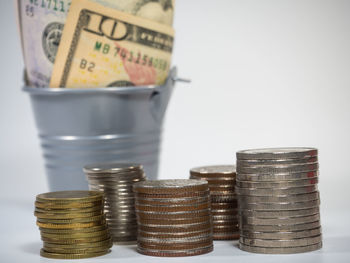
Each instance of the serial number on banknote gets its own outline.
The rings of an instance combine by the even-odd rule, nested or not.
[[[140,52],[129,51],[125,48],[124,48],[117,46],[114,47],[106,43],[104,43],[97,41],[95,44],[93,51],[99,52],[107,56],[114,57],[120,56],[123,60],[144,66],[147,66],[156,68],[164,71],[168,69],[168,64],[166,60],[155,57],[149,56],[147,54],[143,54]],[[84,66],[85,61],[82,61],[82,66]]]
[[[48,11],[52,11],[66,13],[68,12],[71,3],[69,0],[69,2],[61,0],[29,0],[29,4],[26,5],[26,15],[30,17],[34,16],[35,12],[34,7],[36,7],[44,9]]]

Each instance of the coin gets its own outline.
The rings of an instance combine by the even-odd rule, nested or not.
[[[286,232],[282,231],[270,232],[259,232],[243,231],[241,232],[241,236],[249,238],[264,239],[273,239],[277,240],[286,239],[291,239],[308,237],[312,236],[321,235],[321,227],[317,227],[317,228],[310,229],[297,231]]]
[[[53,238],[45,237],[41,236],[42,241],[55,244],[76,244],[80,243],[99,242],[104,241],[110,239],[111,236],[109,235],[103,235],[101,236],[92,237],[78,238]]]
[[[180,212],[187,211],[193,211],[197,210],[210,209],[211,205],[210,202],[205,202],[207,203],[204,203],[196,205],[186,205],[166,206],[157,206],[143,205],[135,204],[135,209],[143,211],[150,211],[169,212],[173,212],[182,211]]]
[[[300,194],[304,194],[313,192],[318,191],[317,185],[312,185],[310,186],[299,187],[279,188],[242,188],[236,187],[236,191],[238,195],[263,196],[274,196],[283,195]]]
[[[56,203],[58,204],[51,202],[40,202],[36,201],[34,205],[38,208],[45,209],[69,209],[76,208],[74,209],[81,208],[88,208],[103,205],[103,201],[87,202],[81,202],[63,203]]]
[[[97,226],[103,224],[99,221],[95,222],[82,223],[64,224],[63,224],[43,223],[38,221],[36,222],[37,226],[38,226],[42,228],[59,229],[69,229],[90,227]]]
[[[42,249],[40,251],[40,255],[47,258],[58,259],[78,259],[95,257],[104,255],[109,253],[110,251],[109,249],[104,251],[98,252],[72,254],[53,253],[45,251],[46,250]]]
[[[322,242],[322,235],[319,235],[315,236],[309,237],[294,239],[273,240],[255,239],[243,237],[241,235],[239,242],[243,244],[248,245],[262,247],[285,247],[306,246],[316,244]]]
[[[95,242],[78,243],[72,244],[64,244],[52,243],[44,241],[43,245],[45,249],[47,247],[66,249],[73,249],[86,248],[93,247],[110,246],[112,242],[112,239],[110,238],[104,240]]]
[[[162,250],[187,250],[205,247],[212,245],[212,238],[208,239],[204,239],[200,241],[196,242],[192,242],[180,243],[175,244],[170,242],[169,243],[165,243],[161,242],[161,243],[146,241],[137,241],[138,246],[142,247],[143,248],[153,249]]]
[[[169,233],[178,233],[196,231],[211,229],[213,227],[212,226],[211,222],[206,222],[202,223],[191,224],[181,225],[169,225],[171,226],[163,225],[144,225],[140,223],[138,227],[140,231],[154,232]]]
[[[236,164],[241,167],[246,166],[268,165],[279,165],[298,164],[302,164],[313,163],[318,162],[318,158],[317,156],[314,156],[310,157],[294,159],[255,159],[237,160]]]
[[[163,199],[164,198],[174,198],[201,197],[209,195],[209,187],[207,190],[203,191],[202,190],[198,191],[192,191],[177,193],[179,192],[173,192],[166,194],[155,193],[151,194],[134,192],[136,198],[153,198],[151,199],[159,198]]]
[[[96,226],[88,228],[84,228],[66,229],[55,229],[39,228],[41,233],[45,233],[60,234],[65,234],[84,233],[88,233],[102,231],[107,229],[107,226],[105,225],[98,225],[100,226]]]
[[[93,212],[83,213],[68,213],[70,212],[64,213],[55,213],[43,212],[39,212],[36,210],[35,209],[34,215],[39,218],[45,219],[64,219],[83,218],[87,218],[96,216],[104,214],[102,210],[97,210]]]
[[[227,232],[229,233],[214,233],[213,235],[213,239],[216,240],[234,240],[239,239],[240,235],[238,232],[231,232],[233,233]]]
[[[76,239],[83,238],[95,237],[104,236],[108,236],[109,232],[107,229],[105,230],[103,230],[94,232],[80,233],[80,232],[64,234],[53,233],[49,233],[41,232],[41,236],[44,237],[50,238],[63,239],[68,238],[66,239],[73,238],[78,238]]]
[[[57,219],[39,218],[38,216],[37,221],[38,222],[44,223],[61,224],[71,224],[78,223],[97,222],[104,222],[105,218],[105,215],[103,214],[101,215],[99,215],[91,217],[76,218],[64,219]]]
[[[306,246],[304,246],[283,248],[279,247],[278,248],[270,247],[263,247],[251,246],[240,243],[239,244],[239,248],[245,251],[254,253],[275,254],[283,254],[300,253],[309,252],[323,248],[322,247],[322,242],[319,243]]]
[[[200,243],[209,239],[212,239],[212,234],[210,231],[209,233],[186,237],[173,237],[175,238],[168,237],[166,238],[158,236],[156,237],[147,237],[139,235],[137,240],[140,242],[154,243],[158,243],[162,245],[176,245],[180,244],[182,245],[196,243]]]
[[[288,147],[284,148],[276,148],[258,149],[254,149],[239,151],[236,154],[237,159],[240,160],[244,160],[249,159],[247,160],[266,159],[299,159],[312,157],[318,155],[318,151],[316,148],[298,147]]]
[[[213,251],[213,245],[209,246],[195,249],[189,249],[172,251],[166,250],[159,250],[145,249],[139,246],[137,247],[137,251],[142,254],[151,256],[166,257],[179,257],[192,256],[204,254],[208,253],[212,251]]]
[[[249,217],[264,218],[274,218],[289,217],[306,216],[316,214],[320,212],[318,205],[317,207],[304,209],[292,210],[263,211],[247,210],[243,210],[239,212],[240,215]]]
[[[197,217],[186,219],[176,220],[178,219],[165,219],[167,218],[161,219],[141,219],[138,221],[142,224],[155,225],[182,225],[187,224],[202,223],[210,221],[210,216],[204,216],[202,217]]]
[[[313,171],[304,172],[288,173],[283,173],[263,174],[245,174],[241,173],[237,174],[237,180],[241,181],[262,182],[267,182],[286,181],[299,180],[313,178],[320,176],[319,175],[318,169]]]
[[[87,191],[60,191],[56,192],[51,192],[37,195],[36,198],[37,202],[44,203],[50,203],[59,204],[79,202],[89,203],[103,200],[103,194],[99,192]]]
[[[171,179],[169,180],[152,180],[141,182],[134,184],[134,191],[140,193],[153,194],[151,193],[157,194],[161,194],[182,193],[192,191],[206,191],[208,188],[208,184],[206,181],[189,179]]]
[[[243,181],[236,181],[236,186],[240,188],[279,188],[298,187],[305,186],[314,185],[318,183],[318,177],[315,177],[311,178],[298,180],[286,181],[281,181],[265,182],[263,181],[259,182]]]
[[[266,219],[266,218],[245,217],[241,216],[240,220],[241,220],[242,224],[259,225],[282,225],[299,224],[313,222],[319,220],[320,220],[320,214],[313,214],[315,215],[306,216],[302,216],[287,218],[270,218]]]
[[[266,211],[287,210],[291,210],[302,209],[318,207],[320,203],[319,199],[308,201],[302,202],[298,202],[290,203],[286,202],[282,203],[274,202],[276,203],[269,202],[271,203],[240,203],[240,210],[245,210],[243,209],[262,211],[266,210]]]
[[[35,212],[42,213],[51,213],[59,215],[64,214],[84,213],[93,213],[97,211],[102,212],[103,212],[103,208],[102,205],[98,205],[98,206],[89,207],[85,208],[65,208],[61,209],[49,208],[41,208],[35,207]]]
[[[294,231],[305,230],[320,227],[320,221],[316,221],[314,222],[306,223],[291,225],[256,225],[240,224],[240,228],[242,231],[244,230],[256,232],[273,231],[281,231],[290,232]]]
[[[279,165],[267,165],[261,166],[263,165],[257,166],[244,166],[246,167],[238,166],[237,169],[237,173],[250,174],[257,174],[255,173],[261,174],[282,173],[288,173],[295,172],[293,173],[304,172],[313,171],[318,169],[319,167],[318,163],[309,163],[307,164],[301,164]]]
[[[312,192],[304,194],[294,194],[286,195],[266,196],[260,196],[252,195],[254,196],[246,195],[240,195],[239,198],[240,202],[247,203],[252,203],[263,202],[267,203],[278,202],[282,203],[283,202],[297,202],[310,201],[314,200],[319,199],[319,191],[314,191],[316,192]]]
[[[221,176],[226,175],[231,176],[235,176],[236,172],[236,167],[233,165],[213,165],[211,166],[205,166],[193,168],[190,170],[190,174],[194,176],[208,176],[212,175],[214,177],[218,175]]]

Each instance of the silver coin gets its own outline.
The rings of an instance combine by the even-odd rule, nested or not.
[[[310,164],[282,165],[268,165],[246,166],[245,167],[239,166],[237,168],[237,173],[250,174],[263,174],[284,173],[290,173],[305,172],[317,170],[319,169],[319,164],[317,163],[308,163]]]
[[[136,200],[141,203],[144,202],[156,202],[168,204],[171,203],[192,202],[199,201],[197,202],[209,201],[210,196],[204,196],[200,197],[196,197],[180,198],[144,198],[136,197]]]
[[[311,208],[294,210],[290,210],[264,211],[246,210],[238,211],[239,215],[248,217],[263,218],[272,218],[291,217],[304,216],[313,215],[319,213],[320,211],[319,206]]]
[[[265,247],[261,247],[251,246],[240,243],[239,242],[239,247],[240,249],[245,251],[254,253],[271,254],[284,254],[301,253],[314,251],[322,248],[322,242],[319,243],[307,246],[294,247],[282,248],[277,248],[271,247],[267,248]]]
[[[153,227],[160,229],[163,228],[170,228],[174,229],[181,228],[185,228],[198,227],[202,225],[206,226],[207,225],[211,222],[204,221],[206,222],[186,223],[188,224],[146,224],[142,222],[138,222],[138,226]]]
[[[273,240],[255,239],[243,237],[241,235],[239,242],[243,244],[254,246],[265,247],[287,247],[306,246],[316,244],[322,242],[322,235],[318,235],[316,236],[296,239],[292,239],[286,240],[288,239],[278,240]]]
[[[311,178],[299,180],[285,181],[283,181],[264,182],[264,181],[259,182],[243,181],[238,181],[236,182],[236,186],[240,188],[278,188],[297,187],[313,185],[314,185],[318,183],[318,177],[315,177]]]
[[[301,238],[320,235],[322,231],[321,232],[321,227],[317,227],[317,228],[298,231],[286,232],[279,231],[273,232],[261,232],[241,231],[240,234],[241,236],[249,238],[260,239],[270,239],[274,240],[291,239]]]
[[[231,221],[236,220],[236,222],[239,218],[238,215],[213,215],[212,217],[213,221],[219,223],[221,221]]]
[[[241,215],[240,220],[242,224],[259,225],[285,225],[310,223],[315,221],[320,220],[320,214],[316,214],[308,216],[303,216],[288,218],[275,218],[273,219],[269,218],[269,219],[264,218],[246,217],[242,216]]]
[[[132,182],[135,180],[145,180],[146,177],[144,173],[136,172],[125,172],[127,173],[111,174],[100,174],[86,175],[86,179],[87,177],[88,181],[93,180],[102,181],[106,180],[106,181],[110,180],[118,182]]]
[[[234,184],[236,180],[236,176],[228,176],[224,177],[220,176],[221,175],[215,176],[196,175],[192,175],[191,174],[190,179],[204,180],[208,181],[209,185],[212,184],[217,184],[221,183],[228,184]]]
[[[270,165],[279,165],[298,164],[302,164],[313,163],[318,162],[318,158],[317,156],[312,157],[303,158],[295,159],[255,159],[237,160],[236,165],[241,167],[248,166]]]
[[[200,246],[197,248],[193,249],[189,249],[169,250],[165,249],[167,248],[163,248],[151,249],[142,247],[142,245],[140,244],[138,244],[137,249],[138,252],[142,254],[153,253],[156,255],[160,255],[164,253],[168,258],[170,255],[175,256],[179,255],[180,256],[184,256],[184,254],[187,256],[196,255],[203,251],[205,253],[207,253],[213,250],[213,245],[207,246]]]
[[[254,159],[252,160],[261,159],[295,159],[306,158],[316,156],[318,155],[318,151],[316,148],[300,147],[286,147],[284,148],[273,148],[257,149],[253,149],[238,151],[236,154],[237,159],[240,160],[244,160],[248,159],[249,160]]]
[[[276,203],[244,203],[240,202],[239,204],[239,208],[240,210],[244,209],[261,211],[262,210],[268,211],[283,210],[294,210],[301,209],[312,208],[316,207],[320,205],[320,203],[319,199],[316,199],[316,200],[301,202],[287,203],[289,202],[280,203],[274,202]]]
[[[260,232],[273,232],[280,231],[291,232],[295,231],[312,229],[314,228],[321,227],[320,222],[321,221],[316,221],[314,222],[301,224],[287,225],[257,225],[239,224],[241,231],[247,230],[245,231]]]
[[[162,230],[154,232],[155,231],[149,231],[141,230],[139,229],[138,231],[140,235],[147,236],[158,236],[167,235],[175,237],[183,235],[194,235],[198,234],[199,235],[204,233],[208,233],[208,229],[203,229],[205,230],[199,229],[201,230],[195,230],[176,232],[172,232],[162,231]],[[210,229],[209,232],[211,232]]]
[[[133,163],[98,163],[94,164],[90,164],[83,167],[84,172],[89,174],[93,174],[98,173],[96,174],[103,173],[117,173],[123,171],[133,171],[137,170],[138,171],[143,169],[142,165]]]
[[[170,189],[179,189],[189,187],[195,187],[203,185],[207,185],[207,182],[202,180],[184,179],[170,179],[166,180],[150,180],[141,182],[134,184],[134,191],[138,192],[138,189],[165,189],[169,188]]]
[[[197,236],[180,238],[158,238],[144,237],[139,235],[138,237],[138,241],[145,242],[157,243],[161,245],[162,244],[180,244],[187,243],[185,244],[191,243],[206,242],[204,241],[210,240],[212,239],[212,235],[211,233],[209,234],[201,234]]]
[[[303,172],[291,173],[284,173],[264,174],[245,174],[241,173],[237,174],[237,180],[241,181],[262,182],[267,182],[286,181],[299,180],[312,178],[317,177],[319,176],[319,172],[318,170],[314,170],[314,171]]]
[[[237,200],[237,195],[235,194],[233,195],[226,195],[228,196],[222,195],[212,195],[210,196],[212,204],[213,203],[219,203],[235,201]]]
[[[298,187],[278,188],[242,188],[236,187],[236,191],[237,195],[261,196],[280,196],[296,194],[305,194],[313,192],[318,191],[317,185],[313,185],[309,186]]]
[[[220,214],[224,213],[233,214],[238,213],[239,209],[238,211],[238,208],[234,208],[230,209],[211,209],[212,214]]]
[[[253,203],[262,202],[266,203],[281,202],[298,202],[309,201],[319,199],[319,191],[309,193],[305,194],[293,194],[282,196],[258,196],[240,195],[239,197],[239,201],[245,203]]]
[[[190,215],[192,214],[194,218],[199,213],[206,213],[210,214],[211,213],[211,209],[209,208],[207,209],[198,210],[182,211],[170,212],[152,211],[145,211],[136,209],[137,214],[143,216],[165,217],[168,215],[172,216],[176,216],[181,217],[181,215]]]
[[[227,174],[232,175],[230,174],[235,174],[236,170],[236,167],[233,165],[213,165],[209,166],[205,166],[193,168],[189,172],[193,175],[200,175],[215,174],[213,175],[222,174]]]

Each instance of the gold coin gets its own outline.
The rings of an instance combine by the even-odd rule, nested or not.
[[[103,225],[102,225],[86,228],[65,229],[57,229],[39,228],[39,229],[41,232],[42,233],[63,234],[68,234],[85,233],[89,233],[101,231],[107,229],[107,225],[105,224]]]
[[[51,233],[47,233],[41,232],[41,236],[43,237],[52,238],[58,238],[62,239],[67,238],[78,238],[76,239],[82,238],[95,237],[104,235],[105,236],[109,234],[109,230],[107,229],[105,230],[93,232],[83,233],[76,232],[76,233],[63,234]]]
[[[103,235],[101,236],[94,237],[78,238],[53,238],[41,237],[42,241],[54,244],[59,244],[63,245],[66,244],[66,245],[71,244],[79,244],[86,243],[99,242],[104,241],[111,238],[111,236],[109,235]]]
[[[103,200],[103,194],[102,192],[94,191],[59,191],[57,192],[51,192],[40,194],[36,196],[36,200],[39,202],[44,202],[60,204],[59,203],[65,204],[63,203],[84,202],[90,202],[99,201]]]
[[[103,211],[101,210],[96,210],[96,211],[85,213],[74,213],[70,212],[64,213],[42,212],[39,212],[35,211],[34,214],[37,217],[43,219],[65,219],[84,218],[97,216],[103,214]]]
[[[102,225],[105,223],[101,222],[94,222],[82,223],[64,224],[63,224],[43,223],[38,221],[36,222],[37,226],[38,226],[42,228],[59,229],[70,229],[81,228],[85,228]]]
[[[75,249],[86,248],[97,247],[108,246],[112,244],[113,242],[112,238],[111,237],[109,238],[101,241],[93,242],[80,243],[72,244],[62,244],[46,242],[43,243],[44,248],[49,247],[53,248],[70,249]]]
[[[40,250],[40,255],[43,257],[55,259],[78,259],[95,257],[104,255],[110,252],[110,249],[108,249],[104,251],[92,253],[85,253],[71,254],[53,253],[47,252],[43,249]]]
[[[103,222],[105,219],[105,215],[103,214],[101,215],[99,215],[91,217],[80,218],[64,219],[55,219],[41,218],[37,218],[37,222],[45,223],[60,224],[70,224],[79,223],[98,222]]]
[[[96,253],[108,250],[111,247],[98,247],[96,248],[78,249],[63,249],[47,248],[43,248],[46,252],[51,253],[71,254],[79,254],[92,253]]]
[[[61,204],[58,204],[50,202],[40,202],[36,201],[34,205],[38,208],[49,209],[74,209],[81,208],[98,207],[103,206],[104,202],[103,201],[85,202],[77,202]]]
[[[99,211],[103,211],[103,206],[101,205],[100,207],[98,204],[98,206],[78,208],[48,208],[50,207],[45,208],[41,208],[35,207],[35,212],[42,213],[51,213],[58,214],[77,213],[89,213]]]

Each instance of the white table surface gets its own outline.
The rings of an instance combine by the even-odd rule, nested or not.
[[[350,211],[327,211],[327,209],[322,209],[321,213],[323,232],[323,240],[324,244],[322,249],[318,251],[306,253],[289,255],[268,255],[248,253],[237,248],[237,241],[214,241],[214,252],[205,255],[182,258],[163,258],[144,256],[137,253],[134,245],[122,246],[113,246],[111,253],[101,257],[89,259],[73,260],[76,262],[152,262],[209,262],[213,263],[214,259],[218,262],[237,262],[241,263],[248,262],[273,262],[284,263],[291,262],[295,263],[310,262],[350,262],[350,229],[347,224],[350,220]],[[35,223],[35,218],[33,214],[33,200],[19,201],[14,201],[2,200],[0,202],[1,208],[0,235],[0,262],[24,262],[28,263],[35,262],[47,262],[60,261],[40,257],[39,252],[42,245],[38,228]]]

